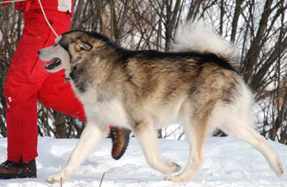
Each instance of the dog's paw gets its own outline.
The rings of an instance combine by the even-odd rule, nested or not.
[[[51,183],[61,182],[62,179],[58,177],[60,176],[55,175],[53,175],[46,178],[46,180],[47,182],[53,184]]]
[[[278,177],[282,176],[284,174],[284,170],[282,165],[280,164],[282,163],[278,163],[278,166],[275,171]]]
[[[164,180],[166,181],[179,182],[184,182],[185,181],[182,177],[176,176],[167,176],[169,177],[165,177]]]
[[[181,166],[176,163],[172,162],[167,162],[166,164],[168,165],[169,171],[166,173],[169,174],[179,172],[181,170]]]
[[[47,176],[46,180],[48,183],[52,183],[61,182],[61,183],[65,181],[69,178],[69,176],[71,175],[67,174],[67,172],[60,172],[56,174],[48,177]]]

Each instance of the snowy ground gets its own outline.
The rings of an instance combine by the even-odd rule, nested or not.
[[[132,138],[130,144],[126,153],[122,159],[118,161],[113,160],[110,155],[111,145],[110,139],[105,139],[99,146],[71,177],[68,181],[64,183],[63,187],[98,187],[103,173],[105,172],[105,176],[102,187],[240,187],[287,187],[287,173],[279,178],[274,174],[261,154],[247,144],[239,140],[230,137],[222,138],[217,138],[211,137],[206,144],[206,160],[199,174],[194,180],[182,183],[174,183],[167,181],[163,181],[164,175],[150,168],[146,163],[136,139]],[[75,146],[78,140],[74,139],[65,139],[39,138],[39,157],[37,158],[38,170],[38,179],[32,179],[0,180],[0,187],[42,187],[47,186],[56,187],[60,187],[60,184],[49,184],[45,181],[45,177],[55,173],[60,169],[67,160],[72,150]],[[173,160],[183,166],[185,165],[187,160],[189,147],[187,141],[160,140],[160,146],[162,154],[165,160]],[[287,168],[287,146],[270,141],[271,145],[275,148],[285,169]],[[6,139],[2,138],[0,141],[0,162],[6,160]]]

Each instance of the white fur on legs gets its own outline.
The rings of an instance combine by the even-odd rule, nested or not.
[[[94,149],[101,139],[102,139],[107,136],[108,130],[108,126],[105,126],[101,128],[94,124],[88,123],[83,131],[79,141],[72,153],[68,161],[64,167],[56,174],[51,176],[46,179],[48,183],[60,182],[62,179],[62,182],[69,178],[72,173],[88,156]]]
[[[192,124],[188,123],[185,125],[185,132],[187,137],[189,141],[190,147],[189,159],[188,163],[186,167],[182,172],[175,176],[169,176],[164,179],[167,180],[175,182],[182,182],[192,178],[196,176],[202,165],[204,161],[204,150],[205,144],[207,137],[206,128],[206,124],[196,123]]]
[[[278,175],[276,176],[280,176],[284,173],[283,168],[274,149],[269,145],[265,138],[258,133],[249,125],[251,123],[242,120],[237,119],[239,120],[233,120],[228,123],[224,124],[220,129],[221,129],[225,132],[230,135],[232,135],[243,140],[247,142],[260,152],[261,152],[268,162],[273,171]]]
[[[163,173],[168,174],[175,172],[181,171],[181,167],[177,164],[172,162],[164,162],[160,156],[159,152],[158,143],[157,137],[155,131],[150,125],[145,122],[144,122],[140,124],[139,124],[135,130],[134,128],[134,132],[138,141],[141,146],[145,156],[147,163],[153,168]]]

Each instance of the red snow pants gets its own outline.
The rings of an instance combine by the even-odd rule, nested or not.
[[[24,162],[34,159],[37,155],[37,100],[39,100],[42,104],[55,110],[80,119],[86,121],[84,110],[82,105],[75,96],[70,84],[65,82],[65,78],[64,71],[53,73],[48,73],[44,67],[45,63],[38,58],[37,50],[53,45],[56,37],[48,26],[40,10],[30,10],[24,13],[24,26],[23,33],[19,42],[18,47],[14,55],[5,81],[4,92],[7,104],[6,119],[7,123],[8,143],[8,160],[18,162],[21,156]],[[59,35],[69,30],[71,22],[71,14],[57,11],[47,10],[45,11],[49,21],[54,29]]]

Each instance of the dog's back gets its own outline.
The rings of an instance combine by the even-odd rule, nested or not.
[[[105,111],[105,122],[124,126],[133,129],[141,122],[147,119],[152,122],[157,129],[183,119],[188,112],[190,117],[195,116],[202,116],[206,119],[211,118],[212,112],[216,110],[215,107],[221,106],[225,108],[236,108],[238,103],[248,100],[248,107],[252,101],[250,92],[239,75],[236,71],[233,64],[235,57],[232,45],[225,41],[209,30],[205,31],[206,27],[202,22],[196,22],[188,25],[184,25],[178,30],[173,47],[173,51],[168,53],[153,51],[131,51],[119,48],[110,43],[105,43],[106,47],[103,47],[99,54],[101,63],[87,65],[85,76],[93,76],[92,79],[97,81],[97,87],[91,88],[96,90],[97,96],[101,98],[92,103],[90,97],[85,97],[88,103],[94,108],[101,113],[105,109],[98,109],[102,107],[111,111]],[[115,121],[115,116],[122,116],[117,118]],[[197,42],[201,42],[199,47]],[[212,126],[216,127],[217,123]],[[96,105],[101,107],[94,107]]]

